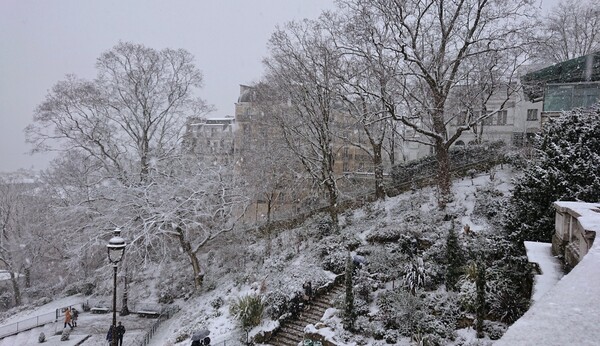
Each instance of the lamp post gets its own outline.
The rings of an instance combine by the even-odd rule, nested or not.
[[[107,248],[109,262],[113,265],[114,274],[113,279],[113,307],[112,332],[112,337],[111,346],[117,346],[116,327],[116,308],[117,286],[117,270],[118,262],[122,259],[125,249],[126,244],[124,239],[120,236],[121,230],[117,228],[114,231],[114,235],[109,241]]]

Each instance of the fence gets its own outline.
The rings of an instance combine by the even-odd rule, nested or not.
[[[42,326],[46,324],[55,322],[57,317],[55,312],[48,313],[36,316],[4,326],[0,326],[0,339],[26,331],[38,327]]]
[[[49,323],[53,323],[57,321],[61,320],[67,307],[63,307],[55,310],[55,312],[51,312],[39,315],[22,320],[8,325],[0,326],[0,339],[26,331],[30,330],[37,327],[43,326]],[[78,303],[67,306],[71,307],[84,304],[85,303]]]
[[[179,307],[174,306],[161,312],[157,319],[148,330],[141,338],[142,339],[137,341],[139,346],[144,346],[148,345],[161,324],[165,321],[172,317],[175,313],[179,311]]]

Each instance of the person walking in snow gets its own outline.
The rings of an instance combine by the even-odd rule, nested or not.
[[[68,308],[65,310],[65,314],[64,327],[62,328],[66,328],[67,324],[72,330],[73,328],[73,326],[71,322],[72,321],[72,317],[70,308]]]
[[[108,342],[110,346],[112,344],[113,334],[113,326],[111,325],[109,329],[107,334],[106,339]]]
[[[118,322],[118,326],[116,327],[116,331],[117,345],[122,346],[123,344],[123,338],[126,330],[124,326],[123,326],[121,322]]]
[[[305,300],[310,301],[312,298],[312,293],[313,295],[312,289],[312,285],[310,281],[308,281],[303,284],[303,288],[305,292]]]
[[[79,312],[78,311],[76,308],[73,308],[71,309],[72,313],[72,323],[73,327],[77,327],[77,321]]]

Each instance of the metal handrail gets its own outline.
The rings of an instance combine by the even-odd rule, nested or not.
[[[55,310],[54,312],[50,312],[43,314],[38,315],[13,323],[6,325],[0,326],[0,339],[6,338],[6,337],[18,334],[22,332],[30,330],[51,323],[57,322],[62,315],[62,311],[68,307],[64,307]],[[69,307],[84,303],[78,303],[67,306]]]

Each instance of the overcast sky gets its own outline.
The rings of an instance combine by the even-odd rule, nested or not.
[[[33,111],[54,84],[70,72],[85,78],[94,78],[96,58],[103,52],[110,49],[121,40],[144,44],[155,49],[170,48],[183,48],[192,53],[204,75],[204,86],[200,95],[218,109],[211,116],[233,115],[235,103],[239,94],[239,84],[248,84],[260,78],[262,71],[262,59],[266,54],[266,42],[277,25],[293,19],[314,18],[323,10],[333,8],[333,0],[171,0],[167,1],[131,0],[56,0],[50,1],[0,0],[0,171],[10,171],[22,168],[44,168],[47,161],[40,153],[32,156],[24,154],[30,149],[26,143],[23,130],[32,120]]]
[[[201,96],[218,109],[211,116],[233,115],[235,103],[239,94],[239,84],[248,84],[259,79],[263,70],[261,60],[266,54],[266,43],[277,24],[282,24],[292,19],[316,18],[322,10],[334,8],[333,0],[93,0],[0,0],[0,172],[28,168],[40,169],[46,167],[48,157],[40,154],[29,156],[23,130],[31,122],[33,111],[54,84],[70,73],[85,78],[93,78],[95,74],[95,60],[101,53],[110,49],[121,40],[145,45],[156,49],[169,48],[184,48],[195,56],[197,65],[204,73],[204,86]],[[543,0],[544,3],[557,0]]]

